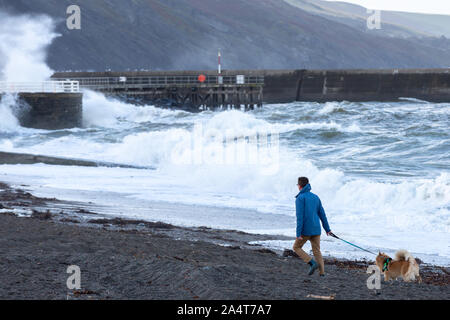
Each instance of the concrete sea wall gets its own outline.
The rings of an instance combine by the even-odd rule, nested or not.
[[[414,98],[434,102],[450,102],[450,69],[410,69],[404,70],[391,69],[387,70],[280,70],[276,71],[268,70],[261,71],[265,78],[264,93],[264,103],[286,103],[296,101],[324,102],[333,101],[350,101],[354,102],[375,101],[397,101],[401,98]]]
[[[263,101],[267,103],[284,103],[296,101],[311,101],[315,102],[338,101],[396,101],[403,97],[420,99],[432,102],[450,102],[450,69],[379,69],[357,70],[352,70],[223,70],[222,75],[227,76],[243,75],[250,76],[264,76]],[[135,72],[68,72],[57,73],[52,77],[60,79],[71,79],[81,77],[96,77],[100,78],[125,77],[176,76],[189,75],[217,75],[217,71],[212,70],[204,71],[157,71]]]
[[[82,93],[19,93],[18,98],[21,111],[18,116],[21,126],[33,128],[53,130],[78,127],[82,125]]]
[[[303,70],[298,77],[296,101],[315,101],[319,102],[348,100],[346,101],[396,101],[400,98],[414,98],[434,102],[450,102],[450,75],[449,70],[337,70],[323,71]]]

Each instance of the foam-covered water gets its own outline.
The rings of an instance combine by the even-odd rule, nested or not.
[[[12,94],[7,94],[0,98],[0,130],[3,132],[9,132],[13,131],[20,130],[19,122],[14,112],[14,108],[16,105],[16,99]]]
[[[282,216],[292,218],[283,230],[277,225],[277,232],[292,236],[295,228],[294,197],[296,193],[296,178],[302,175],[309,176],[314,191],[321,197],[334,231],[366,245],[373,245],[373,238],[401,243],[411,250],[450,258],[448,235],[450,223],[450,146],[448,129],[450,113],[450,105],[407,101],[395,103],[298,103],[266,105],[261,109],[244,113],[238,110],[195,114],[146,106],[140,107],[109,99],[97,93],[87,92],[84,99],[84,128],[52,131],[24,129],[11,120],[11,114],[0,121],[0,150],[89,159],[146,166],[157,168],[143,174],[144,178],[135,180],[135,172],[129,176],[125,169],[108,169],[108,176],[98,175],[91,169],[79,168],[63,169],[68,175],[56,174],[54,168],[39,169],[43,184],[56,188],[111,191],[128,193],[137,201],[159,201],[257,210],[270,227],[270,222]],[[258,135],[278,133],[277,164],[277,171],[266,173],[258,163],[216,162],[195,161],[179,162],[178,155],[196,151],[196,144],[201,143],[201,151],[224,147],[224,140]],[[1,169],[4,173],[30,175],[37,169],[17,166],[8,166]],[[215,223],[205,220],[205,225],[221,227],[220,217]],[[199,141],[193,133],[200,127],[203,134]],[[241,140],[244,147],[254,142],[248,140]],[[2,103],[3,111],[7,113],[7,104]],[[241,226],[248,231],[250,226]]]

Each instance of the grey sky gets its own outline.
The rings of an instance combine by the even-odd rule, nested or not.
[[[450,15],[450,0],[342,0],[340,1],[353,3],[361,5],[369,9],[393,10],[394,11],[419,12],[424,13],[443,14]],[[334,0],[326,0],[329,1],[336,1]]]

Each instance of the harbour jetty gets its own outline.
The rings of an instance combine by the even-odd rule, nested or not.
[[[350,101],[354,102],[373,101],[397,101],[401,98],[414,98],[434,102],[450,102],[450,69],[386,69],[346,70],[313,70],[299,69],[297,70],[223,70],[219,75],[217,71],[157,71],[123,72],[59,72],[52,75],[54,80],[71,80],[80,82],[80,87],[102,92],[108,95],[121,97],[130,102],[141,103],[152,103],[191,110],[218,109],[243,106],[248,109],[260,106],[264,103],[287,103],[297,101],[323,102],[332,101]]]
[[[318,102],[337,101],[344,101],[358,102],[369,101],[390,102],[397,101],[401,98],[413,98],[433,102],[450,102],[450,69],[386,69],[384,70],[300,70],[296,72],[297,83],[292,85],[292,89],[297,89],[295,101],[314,101]]]
[[[263,100],[263,94],[264,76],[259,74],[246,71],[226,71],[220,74],[215,71],[169,71],[167,72],[67,72],[53,74],[52,79],[61,81],[68,80],[79,82],[81,88],[97,91],[109,96],[117,97],[134,104],[155,104],[162,107],[182,109],[193,112],[205,110],[239,109],[243,106],[247,111],[262,106]]]
[[[82,95],[77,81],[45,81],[43,82],[31,82],[27,83],[21,82],[0,82],[0,98],[8,94],[12,96],[15,101],[16,106],[14,112],[18,119],[21,126],[33,128],[53,130],[78,127],[82,124]]]

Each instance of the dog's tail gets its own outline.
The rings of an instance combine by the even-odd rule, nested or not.
[[[412,258],[413,260],[413,258],[410,253],[406,250],[400,250],[396,252],[396,260],[399,261],[408,261]]]
[[[396,252],[396,260],[399,261],[405,261],[409,262],[409,266],[404,278],[407,281],[415,281],[416,277],[420,280],[421,278],[419,272],[419,266],[416,261],[414,257],[406,250],[400,250]]]

